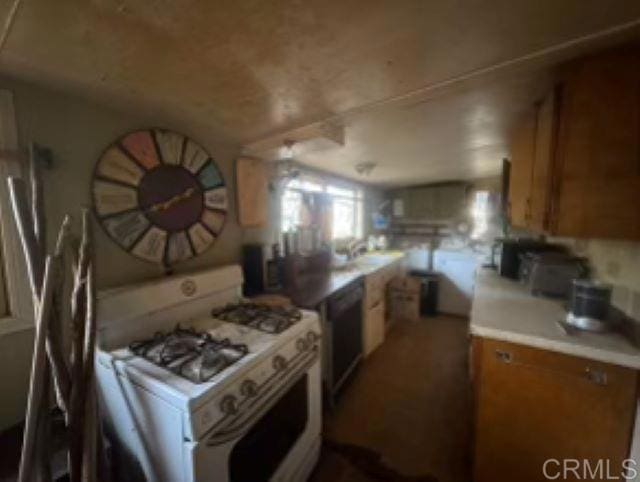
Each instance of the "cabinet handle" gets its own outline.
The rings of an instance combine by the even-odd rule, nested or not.
[[[505,363],[511,363],[512,361],[512,356],[509,352],[501,350],[496,350],[495,354],[498,360]]]
[[[597,385],[606,386],[608,383],[608,378],[606,372],[599,370],[594,370],[589,367],[585,368],[585,375],[588,381]]]

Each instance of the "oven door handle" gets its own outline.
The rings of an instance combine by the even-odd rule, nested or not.
[[[216,446],[236,438],[254,424],[272,405],[282,394],[291,388],[297,381],[299,376],[308,370],[318,359],[317,347],[314,347],[313,355],[308,359],[289,377],[289,381],[283,385],[273,393],[267,395],[260,407],[255,410],[246,412],[246,415],[240,417],[235,420],[239,423],[226,428],[221,429],[212,434],[206,441],[206,446]]]

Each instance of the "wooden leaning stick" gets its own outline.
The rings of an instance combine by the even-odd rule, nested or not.
[[[37,165],[32,158],[30,182],[32,203],[30,209],[27,183],[17,177],[8,180],[13,213],[20,237],[27,267],[34,305],[36,332],[19,475],[19,482],[32,482],[34,477],[43,482],[51,480],[48,440],[51,407],[49,387],[52,380],[57,404],[63,413],[69,434],[69,473],[71,482],[94,482],[97,478],[96,472],[98,421],[93,373],[94,365],[96,328],[95,319],[95,288],[89,215],[86,209],[82,212],[82,234],[77,264],[74,268],[72,297],[69,303],[55,303],[61,297],[66,273],[63,257],[69,243],[71,220],[67,215],[60,226],[53,255],[46,256],[46,226],[41,182]],[[62,311],[70,306],[72,345],[70,365],[63,344]]]

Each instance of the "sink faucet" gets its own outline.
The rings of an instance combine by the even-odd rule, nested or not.
[[[359,256],[363,254],[367,251],[367,246],[365,242],[361,240],[352,240],[348,245],[348,253],[347,255],[349,260],[352,260]]]

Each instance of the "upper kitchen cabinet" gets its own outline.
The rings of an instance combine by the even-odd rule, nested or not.
[[[510,187],[509,214],[513,226],[539,231],[546,231],[549,226],[552,162],[556,137],[555,133],[557,124],[556,119],[557,110],[556,93],[554,91],[527,113],[514,133],[511,146],[511,164]]]
[[[536,108],[535,118],[536,120],[535,129],[533,163],[531,167],[531,181],[528,218],[528,227],[536,231],[547,231],[550,225],[553,157],[557,138],[557,93],[554,89]]]
[[[408,214],[411,219],[433,219],[437,210],[437,195],[435,189],[427,187],[409,189],[409,206]]]
[[[439,221],[448,221],[459,217],[465,208],[466,198],[466,184],[462,183],[447,183],[434,185],[406,188],[392,193],[392,198],[394,202],[401,202],[403,206],[403,216],[396,216],[414,220]]]
[[[585,59],[569,66],[564,74],[554,177],[558,180],[553,207],[551,231],[555,234],[579,237],[594,237],[628,239],[640,239],[640,210],[637,205],[640,199],[640,49],[624,49]]]
[[[559,84],[532,112],[513,135],[511,144],[510,219],[514,226],[555,235],[588,238],[640,239],[640,210],[636,208],[640,198],[640,51],[635,49],[622,49],[575,61],[563,68]]]
[[[238,212],[239,224],[244,227],[260,227],[267,225],[268,209],[268,182],[267,169],[263,160],[248,158],[239,158],[236,162],[236,173],[238,204]]]
[[[536,119],[535,112],[533,108],[520,123],[513,134],[511,145],[511,164],[509,194],[510,194],[508,210],[511,223],[515,227],[526,228],[529,224],[531,195],[531,182],[534,159],[534,147],[536,127]]]

